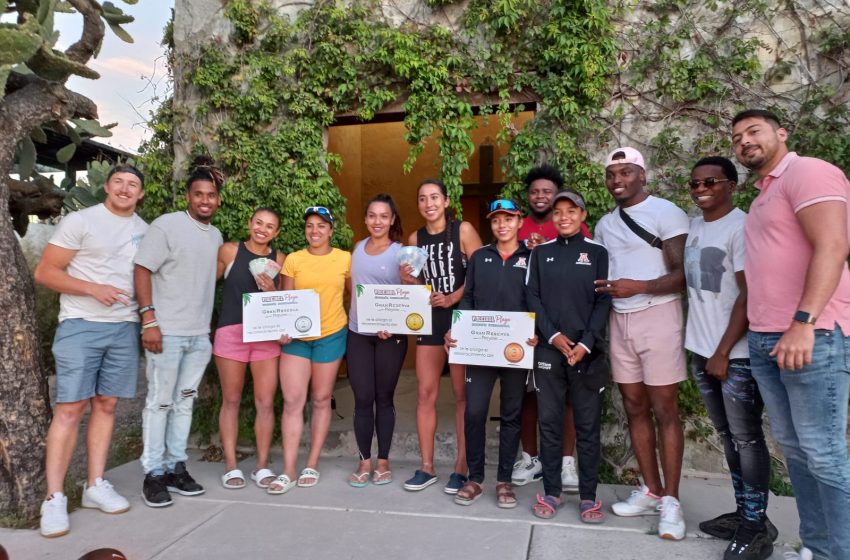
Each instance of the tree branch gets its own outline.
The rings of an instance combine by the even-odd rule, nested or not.
[[[64,52],[71,60],[83,64],[87,63],[99,49],[104,37],[105,27],[101,14],[101,8],[92,0],[67,0],[84,18],[83,27],[80,39]]]

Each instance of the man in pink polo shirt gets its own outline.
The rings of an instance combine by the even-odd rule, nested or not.
[[[752,371],[768,410],[772,430],[784,453],[797,500],[802,546],[799,559],[850,559],[850,458],[846,441],[850,379],[850,278],[847,261],[850,244],[850,184],[840,169],[822,160],[798,156],[786,147],[788,134],[774,114],[763,110],[747,110],[735,116],[732,122],[732,141],[737,161],[757,173],[759,194],[752,205],[745,223],[745,271],[748,287],[749,345]]]

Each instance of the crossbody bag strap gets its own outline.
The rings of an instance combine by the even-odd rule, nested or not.
[[[646,230],[637,223],[623,210],[621,206],[618,206],[618,212],[620,217],[630,230],[651,246],[658,249],[662,249],[663,241],[659,238]]]

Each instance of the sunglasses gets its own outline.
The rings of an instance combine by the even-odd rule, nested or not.
[[[500,199],[492,202],[489,206],[489,211],[490,213],[502,210],[503,211],[516,212],[520,211],[517,205],[514,201],[506,199]]]
[[[333,216],[328,208],[321,206],[312,206],[305,209],[304,214],[305,220],[309,215],[316,214],[333,220]]]
[[[709,177],[703,180],[689,180],[687,184],[688,184],[691,189],[696,189],[704,184],[707,188],[711,188],[713,186],[717,184],[732,181],[729,179],[718,179],[714,177]]]

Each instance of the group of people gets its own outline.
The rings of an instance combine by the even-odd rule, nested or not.
[[[231,490],[248,485],[236,459],[237,422],[246,373],[250,365],[256,410],[256,465],[249,479],[272,495],[320,483],[320,453],[330,426],[332,391],[344,355],[355,402],[354,429],[360,459],[347,482],[356,488],[393,482],[389,456],[395,420],[394,393],[407,350],[406,335],[358,332],[356,297],[346,314],[343,301],[354,284],[427,284],[431,286],[432,333],[417,337],[415,356],[418,396],[415,414],[422,464],[402,487],[417,492],[438,482],[433,456],[440,377],[448,366],[455,403],[457,458],[443,490],[465,507],[484,496],[486,422],[495,381],[500,380],[500,427],[494,503],[502,509],[518,506],[514,486],[543,480],[531,512],[549,520],[564,506],[563,491],[579,493],[578,516],[585,523],[603,523],[606,511],[597,496],[601,446],[602,395],[611,377],[619,388],[643,485],[609,509],[617,516],[659,515],[658,534],[665,539],[682,540],[686,529],[678,496],[685,438],[678,411],[678,384],[687,378],[685,349],[692,353],[692,371],[710,418],[723,440],[737,510],[699,524],[702,531],[730,541],[724,559],[766,559],[778,534],[766,516],[770,461],[761,421],[765,406],[797,496],[803,559],[850,560],[850,463],[845,436],[850,378],[850,279],[847,263],[850,229],[850,184],[838,167],[788,151],[786,131],[772,112],[748,109],[732,119],[732,143],[737,161],[757,175],[759,193],[748,214],[732,205],[739,179],[735,163],[724,157],[706,157],[694,164],[687,187],[700,215],[692,219],[672,203],[646,192],[646,160],[634,147],[616,148],[605,159],[605,183],[617,206],[588,231],[586,201],[549,165],[536,166],[525,178],[530,215],[525,218],[515,200],[495,199],[487,215],[494,241],[485,247],[472,224],[452,218],[445,184],[429,178],[417,188],[417,204],[425,224],[406,239],[428,255],[420,274],[396,259],[404,241],[401,220],[392,196],[380,194],[365,205],[366,236],[350,253],[330,246],[336,219],[326,207],[309,207],[304,211],[306,248],[285,256],[272,247],[281,223],[275,210],[260,207],[249,217],[247,241],[225,243],[211,220],[220,203],[221,174],[209,161],[194,168],[186,183],[187,210],[164,215],[147,225],[133,213],[144,195],[142,173],[128,165],[115,166],[107,179],[105,203],[64,217],[36,269],[36,281],[61,293],[59,323],[53,348],[57,370],[57,402],[47,441],[47,498],[42,506],[41,533],[58,537],[70,529],[62,486],[84,411],[91,405],[87,436],[88,472],[81,505],[117,514],[130,506],[103,477],[117,398],[134,396],[140,339],[145,351],[148,392],[143,417],[143,498],[151,508],[172,504],[171,493],[196,496],[205,490],[186,470],[186,445],[198,386],[212,354],[221,383],[220,429],[225,465],[220,484]],[[535,312],[535,336],[524,342],[535,357],[532,371],[446,363],[449,350],[458,342],[451,331],[452,309]],[[248,343],[242,341],[242,293],[313,288],[320,294],[321,336]],[[269,464],[278,382],[283,395],[283,466],[279,474]],[[308,394],[312,405],[310,446],[303,470],[296,469]],[[212,345],[209,334],[216,280],[225,279],[218,324]],[[256,275],[248,264],[260,257],[277,264]],[[377,436],[377,459],[372,459],[372,437]],[[687,320],[681,292],[687,291]]]

